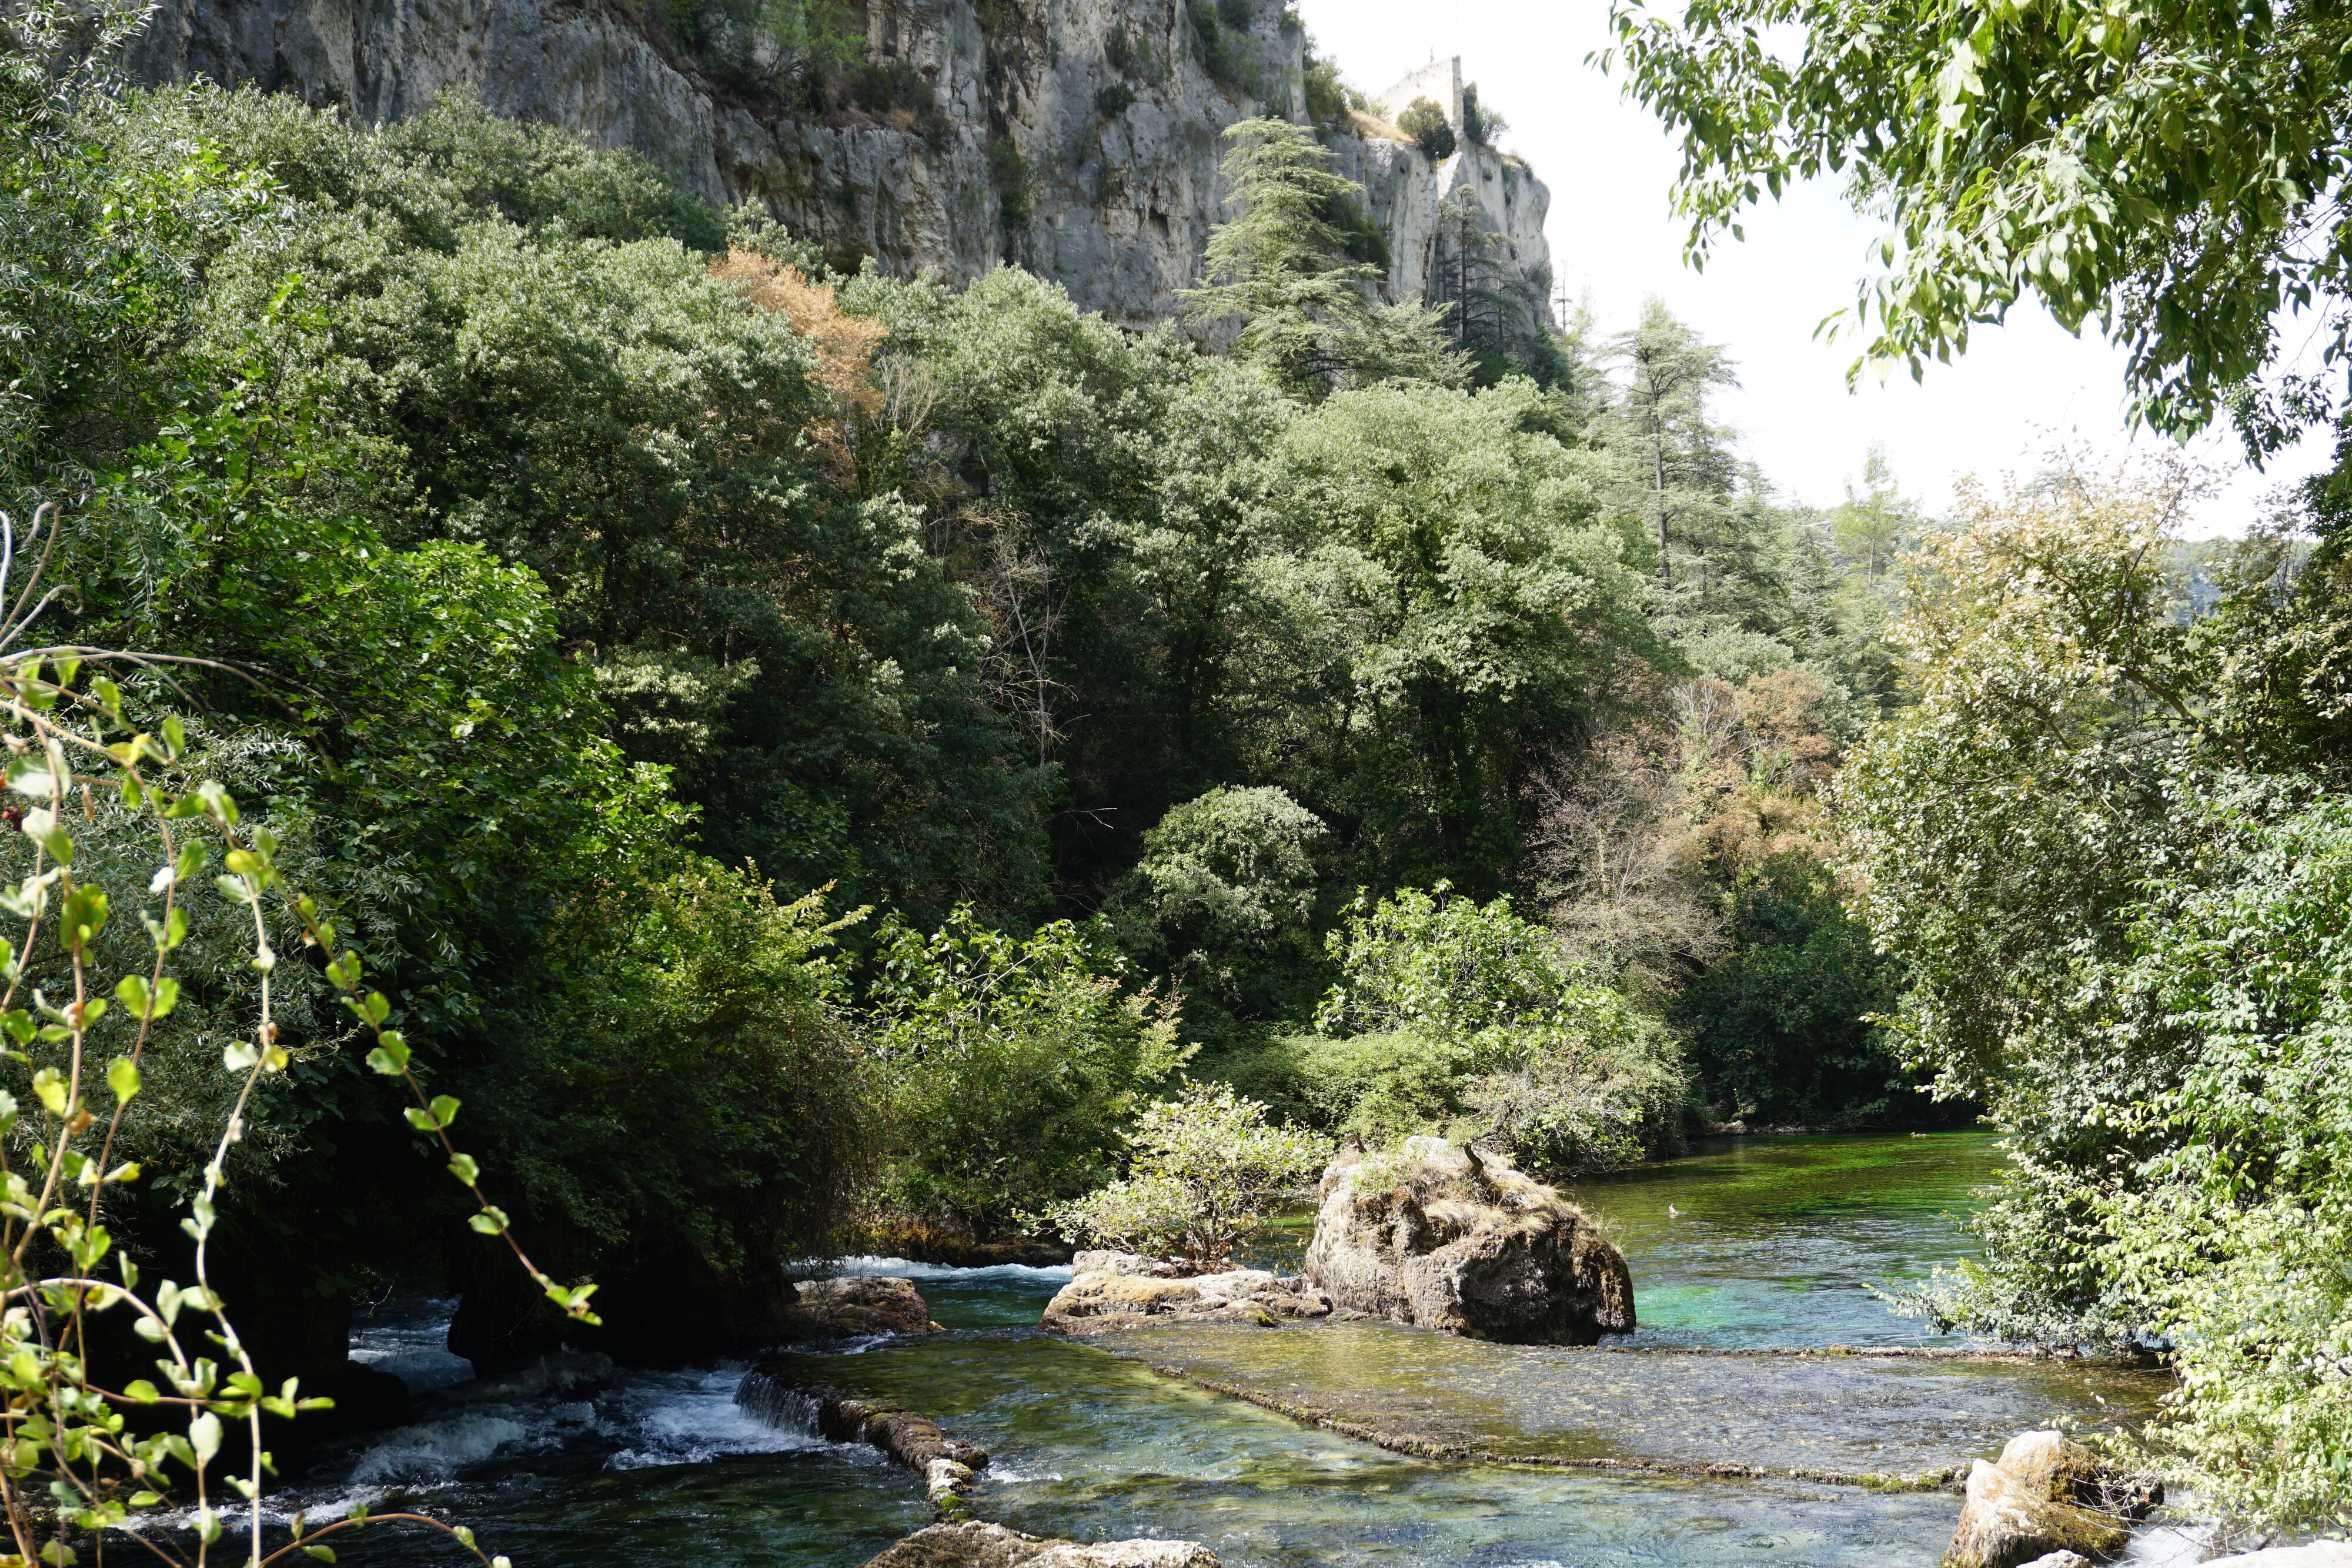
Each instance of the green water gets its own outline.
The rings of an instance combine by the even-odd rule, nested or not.
[[[1678,1354],[1679,1346],[1893,1344],[1919,1336],[1863,1289],[1968,1253],[1950,1216],[1994,1168],[1988,1139],[1947,1135],[1927,1139],[1781,1139],[1710,1145],[1685,1159],[1584,1185],[1578,1198],[1604,1218],[1632,1262],[1646,1354],[1485,1345],[1377,1324],[1139,1331],[1101,1345],[1050,1340],[1032,1326],[1060,1276],[1036,1270],[945,1270],[864,1263],[861,1271],[911,1272],[948,1333],[797,1358],[798,1375],[898,1397],[995,1454],[973,1497],[980,1514],[1038,1532],[1097,1539],[1147,1534],[1204,1540],[1235,1568],[1379,1564],[1516,1568],[1746,1564],[1925,1568],[1937,1558],[1958,1506],[1952,1497],[1774,1481],[1724,1481],[1415,1459],[1319,1430],[1157,1375],[1154,1362],[1347,1398],[1375,1425],[1436,1427],[1513,1452],[1704,1458],[1891,1470],[1988,1454],[2011,1432],[2063,1412],[2100,1419],[2143,1406],[2149,1382],[2050,1368]],[[628,1374],[585,1363],[500,1385],[464,1385],[433,1396],[417,1426],[320,1461],[296,1491],[309,1506],[417,1506],[469,1522],[520,1568],[787,1563],[850,1567],[928,1518],[913,1479],[868,1454],[763,1424],[732,1403],[733,1373]],[[346,1563],[454,1562],[449,1551],[387,1535],[342,1553]],[[1304,1244],[1297,1222],[1263,1238],[1260,1253],[1276,1263]]]
[[[1994,1138],[1983,1134],[1939,1134],[1922,1137],[1821,1137],[1710,1140],[1690,1156],[1584,1182],[1570,1194],[1601,1220],[1635,1268],[1639,1343],[1732,1345],[1951,1343],[1930,1336],[1922,1322],[1891,1313],[1869,1287],[1920,1281],[1933,1266],[1974,1255],[1974,1245],[1957,1223],[2000,1166]]]

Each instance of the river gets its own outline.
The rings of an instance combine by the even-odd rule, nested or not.
[[[1153,1371],[1167,1362],[1224,1380],[1329,1390],[1404,1420],[1442,1419],[1522,1453],[1614,1454],[1893,1469],[1990,1455],[2008,1433],[2062,1414],[2095,1422],[2143,1411],[2159,1385],[2147,1376],[1996,1364],[1734,1356],[1733,1350],[1938,1344],[1869,1291],[1969,1253],[1955,1220],[1999,1157],[1987,1136],[1712,1140],[1688,1157],[1584,1183],[1575,1196],[1607,1224],[1633,1267],[1642,1332],[1612,1352],[1487,1345],[1379,1324],[1139,1331],[1097,1344],[1046,1338],[1033,1324],[1067,1270],[1013,1268],[961,1270],[853,1259],[845,1270],[912,1274],[949,1333],[849,1346],[798,1364],[830,1384],[892,1395],[993,1453],[972,1498],[978,1514],[1033,1531],[1092,1539],[1152,1534],[1206,1541],[1232,1568],[1789,1564],[1929,1568],[1958,1507],[1948,1493],[1419,1459],[1315,1429]],[[356,1348],[419,1388],[415,1424],[313,1458],[282,1504],[322,1515],[358,1501],[462,1520],[521,1568],[661,1568],[769,1563],[851,1566],[930,1518],[913,1478],[871,1453],[766,1423],[735,1401],[740,1368],[623,1373],[593,1357],[561,1358],[517,1377],[477,1381],[434,1343],[442,1312],[412,1301],[364,1326]],[[388,1527],[347,1539],[344,1563],[394,1564],[453,1562],[452,1548]],[[2194,1561],[2179,1536],[2153,1530],[2134,1546],[2138,1562]],[[1260,1252],[1279,1266],[1304,1246],[1303,1216],[1268,1232]]]

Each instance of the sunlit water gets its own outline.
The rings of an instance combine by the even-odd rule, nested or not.
[[[1066,1270],[952,1270],[888,1260],[851,1260],[840,1270],[912,1276],[948,1333],[911,1341],[864,1341],[793,1359],[795,1375],[897,1397],[994,1453],[972,1500],[981,1515],[1042,1533],[1096,1539],[1145,1534],[1204,1540],[1235,1568],[1806,1564],[1825,1568],[1926,1568],[1937,1560],[1958,1508],[1952,1496],[1757,1480],[1724,1481],[1411,1458],[1286,1419],[1154,1373],[1161,1362],[1238,1382],[1351,1394],[1370,1414],[1529,1453],[1708,1456],[1722,1448],[1891,1469],[1990,1453],[2009,1432],[2063,1413],[2095,1418],[2143,1404],[2150,1384],[2031,1367],[1915,1365],[1676,1354],[1676,1349],[1918,1343],[1920,1325],[1891,1314],[1865,1286],[1915,1279],[1969,1250],[1953,1218],[1995,1166],[1989,1139],[1949,1134],[1928,1138],[1780,1139],[1711,1144],[1692,1157],[1583,1185],[1577,1198],[1605,1219],[1633,1264],[1646,1354],[1486,1345],[1376,1324],[1139,1331],[1103,1346],[1047,1339],[1033,1324]],[[413,1425],[313,1458],[278,1506],[338,1512],[353,1500],[462,1520],[521,1568],[661,1568],[742,1563],[854,1564],[930,1518],[914,1479],[867,1451],[763,1422],[734,1401],[741,1368],[628,1373],[592,1357],[561,1358],[510,1379],[456,1381],[429,1303],[412,1303],[363,1327],[354,1350],[421,1390]],[[456,1549],[389,1526],[349,1541],[341,1559],[358,1563],[456,1563]],[[1261,1239],[1261,1260],[1293,1267],[1310,1220],[1301,1215]],[[2149,1539],[2138,1552],[2152,1562],[2178,1543]]]

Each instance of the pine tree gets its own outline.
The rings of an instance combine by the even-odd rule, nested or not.
[[[1737,471],[1727,432],[1708,418],[1707,397],[1710,390],[1738,385],[1732,363],[1721,345],[1705,343],[1695,330],[1675,318],[1660,298],[1646,299],[1639,325],[1613,339],[1610,354],[1623,372],[1623,387],[1613,409],[1609,444],[1643,460],[1643,507],[1654,527],[1662,582],[1673,586],[1673,538],[1679,526],[1686,535],[1709,531],[1689,526],[1727,506]]]
[[[1344,259],[1348,239],[1332,217],[1360,195],[1355,184],[1328,169],[1329,153],[1303,129],[1278,119],[1240,121],[1225,132],[1232,148],[1221,168],[1238,214],[1213,231],[1204,254],[1209,286],[1182,296],[1200,318],[1241,317],[1244,322],[1234,356],[1257,365],[1286,392],[1314,402],[1339,387],[1402,377],[1459,385],[1465,367],[1447,350],[1433,314],[1412,302],[1382,308],[1372,296],[1381,274],[1376,266]]]

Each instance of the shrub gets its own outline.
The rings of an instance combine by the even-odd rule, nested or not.
[[[1215,7],[1198,0],[1188,0],[1187,14],[1194,33],[1203,68],[1212,79],[1226,87],[1241,90],[1250,84],[1251,63],[1245,39],[1238,30],[1231,30],[1220,25],[1219,11],[1231,1],[1221,0]],[[1248,26],[1245,10],[1241,26]]]
[[[1342,975],[1318,1012],[1318,1024],[1390,1037],[1386,1047],[1360,1046],[1356,1068],[1368,1080],[1346,1120],[1349,1129],[1385,1141],[1423,1130],[1499,1143],[1521,1164],[1553,1171],[1592,1169],[1627,1163],[1676,1143],[1686,1082],[1677,1046],[1661,1021],[1576,969],[1552,935],[1515,914],[1505,897],[1479,906],[1440,883],[1431,891],[1407,889],[1376,905],[1360,895],[1328,946]]]
[[[1095,105],[1098,113],[1105,119],[1114,119],[1122,114],[1134,103],[1137,96],[1133,89],[1123,82],[1111,82],[1098,89],[1095,98]]]
[[[1318,1170],[1333,1152],[1328,1141],[1310,1133],[1266,1124],[1266,1107],[1220,1084],[1192,1086],[1181,1100],[1156,1103],[1140,1112],[1128,1141],[1138,1151],[1129,1176],[1091,1195],[1054,1207],[1047,1218],[1072,1241],[1090,1239],[1130,1250],[1159,1254],[1179,1252],[1196,1267],[1210,1268],[1229,1260],[1235,1247],[1264,1222],[1264,1210],[1285,1192]]]
[[[1319,124],[1339,125],[1346,122],[1349,106],[1347,91],[1340,78],[1336,62],[1310,57],[1306,65],[1302,80],[1305,101],[1310,119]]]
[[[1465,87],[1464,92],[1462,138],[1472,144],[1492,146],[1496,139],[1508,130],[1508,123],[1500,113],[1481,104],[1475,83]]]
[[[1396,120],[1397,127],[1413,140],[1423,152],[1434,161],[1441,161],[1454,154],[1456,145],[1454,131],[1437,104],[1424,97],[1414,99]]]
[[[991,141],[986,156],[992,178],[998,190],[1002,223],[1010,235],[1025,230],[1032,219],[1031,189],[1031,172],[1027,162],[1009,139],[1000,137]]]
[[[1218,17],[1224,26],[1237,32],[1245,32],[1254,26],[1255,17],[1251,0],[1217,0],[1216,10]]]
[[[982,1238],[1006,1230],[1021,1212],[1081,1193],[1110,1175],[1122,1125],[1147,1091],[1165,1079],[1190,1054],[1177,1043],[1171,998],[1126,988],[1126,967],[1101,924],[1051,923],[1024,939],[987,928],[965,906],[929,936],[892,915],[879,930],[869,991],[873,1039],[892,1107],[894,1162],[885,1184],[885,1203],[903,1212],[961,1227]]]

